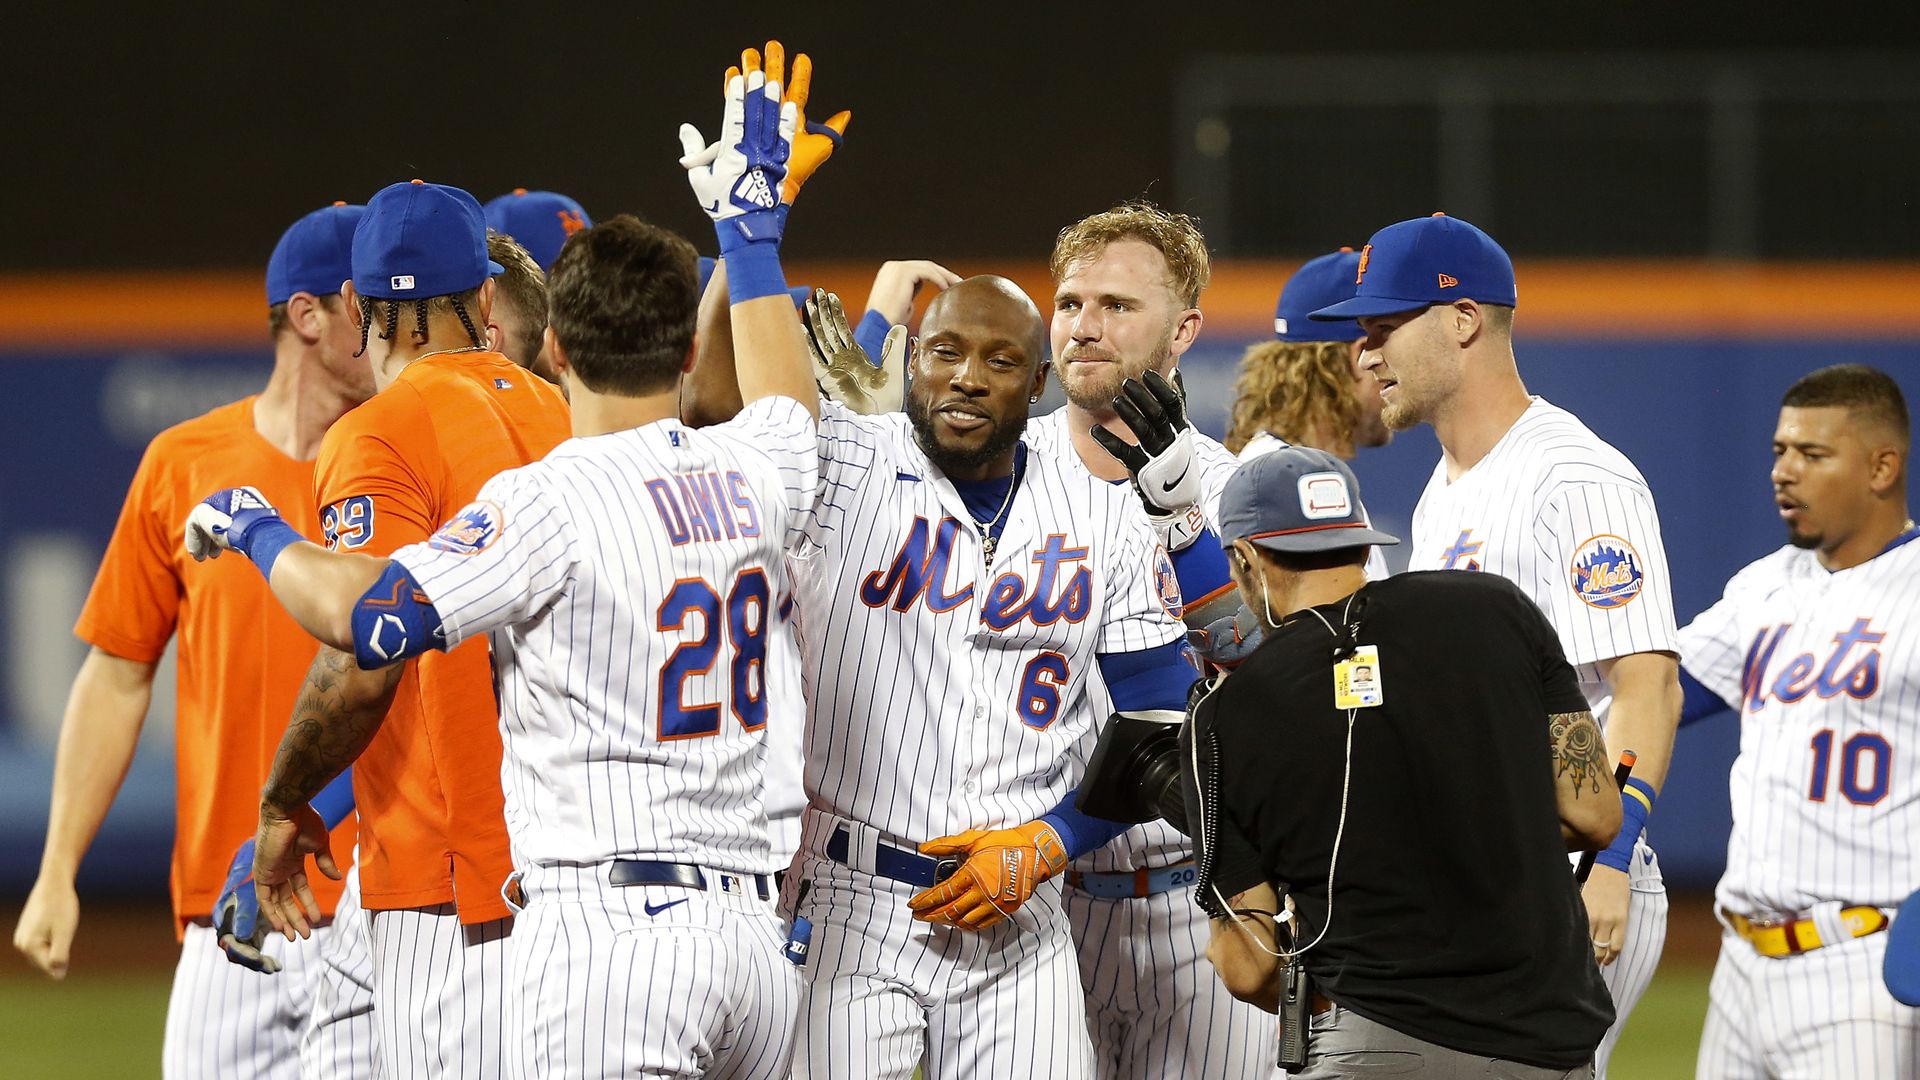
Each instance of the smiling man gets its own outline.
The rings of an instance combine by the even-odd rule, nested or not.
[[[1428,422],[1444,450],[1414,513],[1409,570],[1484,570],[1505,576],[1526,591],[1552,622],[1614,756],[1631,748],[1639,757],[1622,798],[1626,821],[1613,845],[1599,855],[1583,893],[1595,951],[1618,1014],[1596,1057],[1596,1075],[1604,1078],[1608,1057],[1637,999],[1651,981],[1664,941],[1668,901],[1654,855],[1643,839],[1644,824],[1667,773],[1680,706],[1671,587],[1653,497],[1635,465],[1569,413],[1527,393],[1517,369],[1511,337],[1517,295],[1511,259],[1489,235],[1465,221],[1438,214],[1397,223],[1377,232],[1361,252],[1355,297],[1312,312],[1313,319],[1357,318],[1367,336],[1362,363],[1381,387],[1383,420],[1397,432]]]
[[[1783,400],[1773,444],[1772,483],[1788,543],[1733,576],[1722,599],[1679,633],[1689,720],[1731,709],[1740,716],[1740,751],[1729,776],[1733,823],[1726,872],[1715,892],[1725,924],[1698,1061],[1699,1077],[1820,1076],[1911,1076],[1920,1070],[1920,1012],[1898,1003],[1880,978],[1889,945],[1888,916],[1920,883],[1914,836],[1920,833],[1920,800],[1909,758],[1895,757],[1920,737],[1920,638],[1910,632],[1920,599],[1920,532],[1908,515],[1909,416],[1899,384],[1882,371],[1851,363],[1814,371],[1791,386]]]

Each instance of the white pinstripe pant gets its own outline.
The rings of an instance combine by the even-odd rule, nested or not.
[[[1615,1005],[1616,1019],[1595,1054],[1595,1080],[1605,1080],[1609,1059],[1635,1005],[1650,985],[1664,948],[1670,904],[1657,858],[1642,836],[1635,846],[1629,871],[1630,895],[1627,924],[1622,948],[1614,963],[1599,969]]]
[[[311,1008],[299,1045],[300,1075],[306,1080],[381,1076],[374,1016],[374,987],[371,934],[367,914],[360,906],[357,866],[350,868],[329,935],[318,951],[311,980]]]
[[[575,868],[532,868],[521,878],[527,905],[518,916],[509,959],[509,1078],[707,1077],[770,1080],[787,1074],[799,976],[780,951],[784,940],[770,900],[761,900],[747,878],[709,873],[707,891],[677,886],[610,886],[605,865]]]
[[[307,1017],[309,988],[316,958],[332,931],[331,926],[316,929],[310,938],[290,942],[278,934],[268,933],[261,950],[281,963],[282,970],[270,976],[231,963],[218,945],[218,934],[210,927],[188,925],[170,996],[162,1049],[162,1075],[167,1080],[290,1078],[298,1076],[300,1036]]]
[[[906,904],[917,888],[849,868],[820,856],[832,819],[809,812],[797,874],[787,881],[789,898],[804,879],[809,885],[796,913],[813,924],[794,1050],[794,1079],[905,1080],[923,1062],[925,1080],[1091,1080],[1094,1065],[1086,1031],[1085,1003],[1058,878],[1045,882],[1013,917],[986,931],[970,932],[914,921]]]
[[[1797,956],[1771,959],[1757,954],[1747,942],[1730,932],[1724,934],[1710,989],[1710,1005],[1696,1062],[1699,1080],[1831,1080],[1836,1077],[1905,1080],[1920,1076],[1920,1011],[1896,1002],[1881,977],[1888,937],[1884,932],[1857,939],[1849,939],[1838,923],[1839,903],[1813,912],[1823,940],[1838,942]]]
[[[370,912],[374,983],[374,1015],[384,1075],[392,1080],[458,1079],[463,1080],[497,1080],[501,1075],[505,1013],[505,964],[512,918],[462,926],[452,903],[426,908],[383,910]]]
[[[1210,934],[1209,918],[1194,905],[1192,888],[1179,888],[1140,899],[1101,900],[1068,886],[1064,900],[1075,938],[1098,1074],[1104,1080],[1230,1080],[1277,1076],[1275,1020],[1256,1006],[1234,999],[1204,957]]]

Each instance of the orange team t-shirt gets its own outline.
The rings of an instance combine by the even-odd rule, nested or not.
[[[474,639],[445,654],[431,651],[408,663],[384,722],[354,767],[354,788],[361,817],[360,876],[363,906],[372,911],[453,903],[465,924],[498,919],[510,913],[499,892],[511,870],[501,782],[502,745],[486,641]],[[473,351],[431,354],[407,365],[392,384],[336,422],[323,441],[316,474],[317,499],[328,544],[337,550],[382,556],[426,538],[476,498],[481,486],[499,472],[536,461],[570,435],[569,407],[557,389],[496,352]]]
[[[309,495],[315,464],[288,458],[255,431],[251,396],[175,426],[154,437],[143,456],[75,632],[85,642],[119,658],[157,662],[176,629],[179,635],[175,734],[177,818],[170,877],[176,931],[211,914],[236,848],[257,832],[259,797],[318,644],[283,611],[257,570],[239,556],[195,563],[183,548],[183,525],[195,503],[223,488],[254,485],[305,535],[319,534]],[[343,868],[349,864],[357,831],[351,814],[332,833],[332,851]],[[342,886],[315,872],[308,875],[324,912],[332,914]]]

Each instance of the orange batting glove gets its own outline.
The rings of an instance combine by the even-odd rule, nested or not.
[[[797,54],[792,63],[791,82],[787,81],[784,47],[777,41],[768,41],[764,53],[749,49],[742,53],[742,67],[729,69],[727,76],[764,69],[768,81],[780,83],[783,88],[783,100],[797,105],[799,116],[780,201],[789,205],[794,202],[802,186],[842,143],[852,113],[844,110],[831,116],[823,123],[808,121],[806,111],[811,89],[812,63],[806,53]]]
[[[985,929],[1005,919],[1030,898],[1040,883],[1066,869],[1068,859],[1064,844],[1051,825],[1039,820],[1012,828],[995,830],[973,829],[954,836],[937,838],[920,845],[921,853],[937,858],[964,856],[966,861],[951,877],[910,898],[909,905],[918,920],[972,930]]]

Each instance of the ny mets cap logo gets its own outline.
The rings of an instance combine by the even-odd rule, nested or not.
[[[491,501],[484,500],[469,504],[428,539],[429,546],[437,550],[464,555],[476,554],[490,546],[497,537],[503,517],[500,507]]]
[[[1570,567],[1570,583],[1577,596],[1585,603],[1595,608],[1612,609],[1625,606],[1639,596],[1644,584],[1643,565],[1634,547],[1623,538],[1608,533],[1589,538],[1574,551]]]
[[[1155,585],[1160,601],[1174,619],[1182,619],[1184,612],[1184,604],[1180,584],[1165,547],[1156,546],[1154,560]]]

